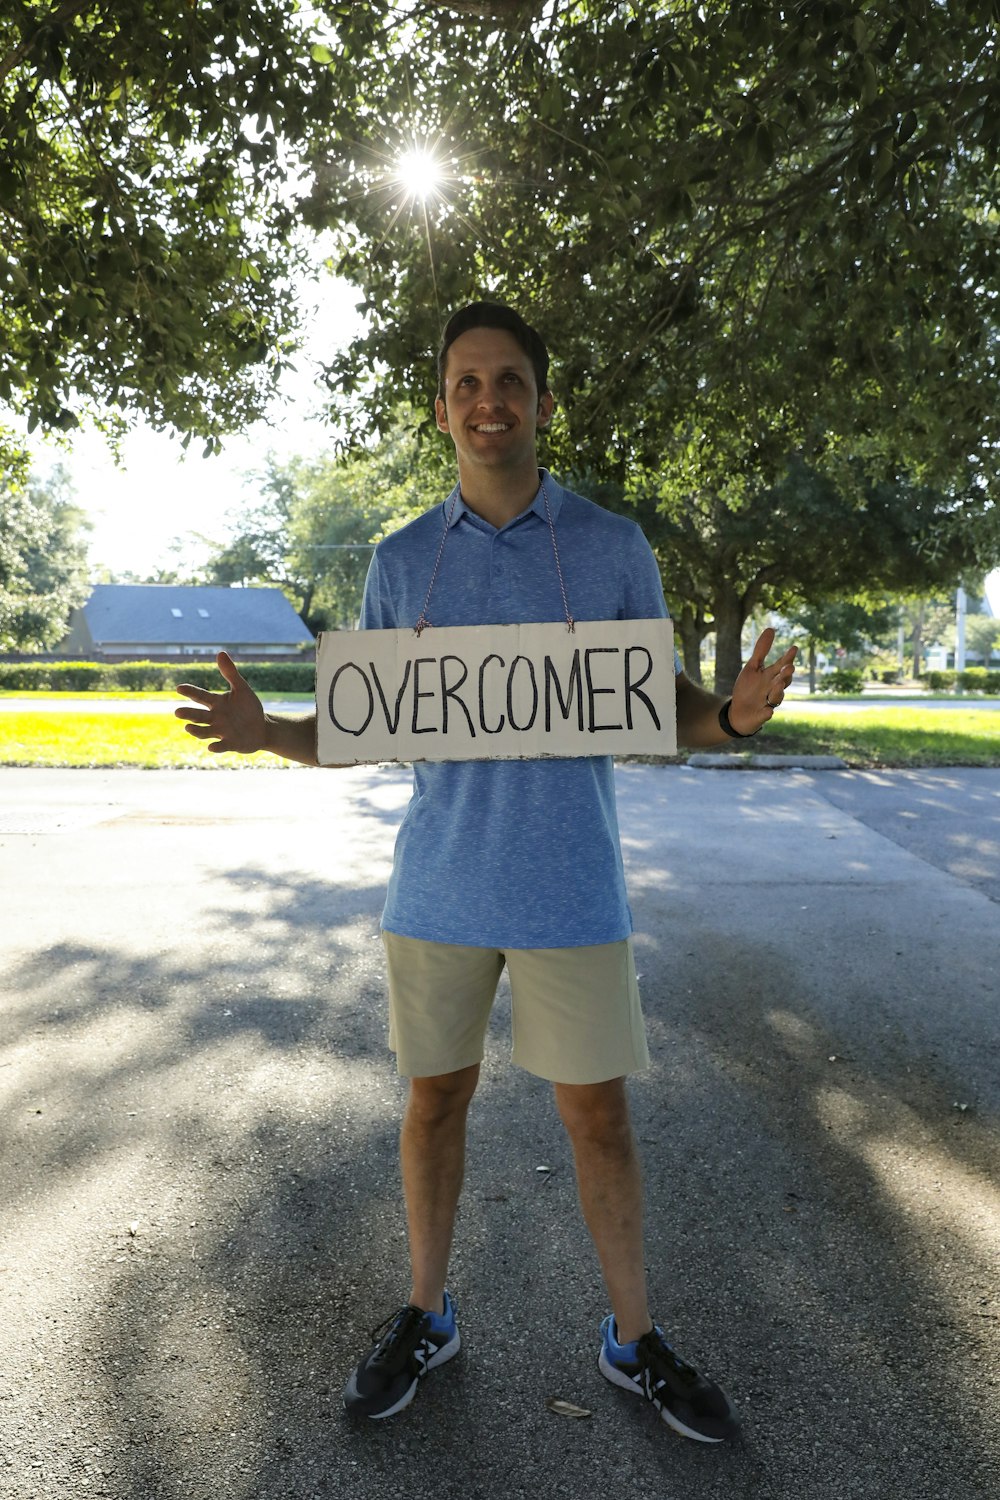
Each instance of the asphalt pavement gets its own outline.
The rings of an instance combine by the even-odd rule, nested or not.
[[[386,1052],[379,914],[396,824],[409,794],[405,770],[0,771],[0,1108],[0,1319],[0,1495],[6,1500],[174,1500],[630,1495],[650,1500],[993,1499],[1000,1491],[1000,1190],[996,1178],[1000,1113],[1000,771],[740,772],[629,765],[618,770],[620,812],[653,1065],[631,1088],[648,1190],[648,1262],[655,1312],[684,1352],[725,1382],[745,1418],[741,1442],[718,1448],[684,1441],[596,1371],[603,1288],[577,1209],[570,1156],[546,1087],[508,1064],[509,1011],[501,992],[470,1126],[469,1159],[450,1284],[459,1309],[464,1349],[396,1420],[354,1425],[341,1410],[340,1387],[369,1334],[407,1290],[395,1139],[403,1091]],[[591,1412],[580,1420],[550,1413],[548,1396]]]

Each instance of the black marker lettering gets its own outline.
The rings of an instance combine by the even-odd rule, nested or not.
[[[417,721],[418,717],[420,699],[425,698],[433,698],[435,695],[433,690],[420,691],[419,685],[420,665],[435,663],[436,658],[430,657],[428,658],[415,658],[413,665],[413,681],[414,689],[411,728],[413,734],[432,732],[437,732],[436,726],[430,726],[418,727]]]
[[[374,710],[374,699],[371,686],[364,671],[356,662],[346,662],[337,670],[332,679],[329,692],[329,714],[332,722],[338,730],[359,737],[367,728],[372,718]],[[367,715],[360,727],[353,729],[342,723],[337,717],[334,705],[336,688],[340,678],[347,670],[354,670],[360,675],[368,696],[368,708]]]
[[[408,658],[405,664],[401,683],[395,698],[395,713],[391,716],[383,689],[374,662],[369,661],[369,667],[382,708],[389,733],[394,735],[397,731],[399,724],[402,699],[406,689],[410,674],[411,662]]]
[[[458,690],[465,682],[468,676],[468,668],[459,656],[445,655],[440,658],[440,675],[442,702],[442,733],[448,734],[448,699],[452,699],[458,704],[465,716],[471,738],[475,736],[475,729],[466,704],[458,695]],[[445,665],[449,662],[457,662],[461,670],[461,675],[456,682],[449,684],[447,680],[447,669]]]
[[[588,727],[590,732],[605,730],[621,730],[622,724],[597,724],[595,718],[595,699],[598,695],[615,693],[615,688],[601,688],[595,686],[592,679],[591,658],[599,654],[619,654],[620,648],[587,648],[584,653],[588,700]]]
[[[650,677],[653,667],[652,655],[647,648],[640,646],[632,646],[625,649],[625,684],[627,728],[631,730],[633,725],[631,698],[633,694],[642,699],[646,706],[657,730],[661,730],[661,724],[653,703],[645,693],[640,691],[641,685]],[[646,657],[646,671],[634,684],[631,679],[631,654],[640,652]]]
[[[484,676],[487,665],[492,661],[498,662],[501,668],[505,665],[504,658],[492,652],[481,663],[478,676],[479,686],[478,706],[479,710],[479,722],[483,733],[492,734],[501,732],[504,727],[505,720],[502,714],[498,723],[493,729],[485,724]]]
[[[511,728],[520,731],[525,731],[531,728],[537,715],[538,705],[538,690],[534,666],[529,657],[518,655],[513,659],[508,673],[507,684],[507,715]],[[518,662],[524,662],[527,666],[530,679],[532,695],[532,704],[530,716],[525,724],[517,724],[514,719],[513,696],[513,681]]]
[[[568,722],[575,694],[577,710],[578,730],[582,732],[584,723],[580,660],[580,652],[577,648],[573,653],[567,687],[567,695],[564,701],[557,670],[550,657],[546,654],[544,663],[545,732],[551,732],[551,689],[554,684],[556,698],[563,720]]]

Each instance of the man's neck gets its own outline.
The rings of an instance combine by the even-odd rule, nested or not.
[[[534,462],[530,468],[526,467],[515,472],[502,469],[477,469],[470,473],[467,466],[459,464],[459,477],[462,499],[468,508],[498,530],[530,507],[539,488],[539,471]]]

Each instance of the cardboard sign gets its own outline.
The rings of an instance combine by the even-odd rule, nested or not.
[[[419,636],[412,630],[347,631],[321,634],[317,652],[317,746],[320,765],[429,760],[512,759],[638,753],[676,753],[675,674],[672,625],[670,620],[578,622],[571,633],[564,622],[502,626],[427,628]]]

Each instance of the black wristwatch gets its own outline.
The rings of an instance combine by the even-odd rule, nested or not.
[[[728,714],[733,699],[729,699],[720,708],[718,716],[720,726],[726,735],[735,739],[743,739],[752,737],[761,731],[762,725],[748,735],[740,734],[732,725]]]

